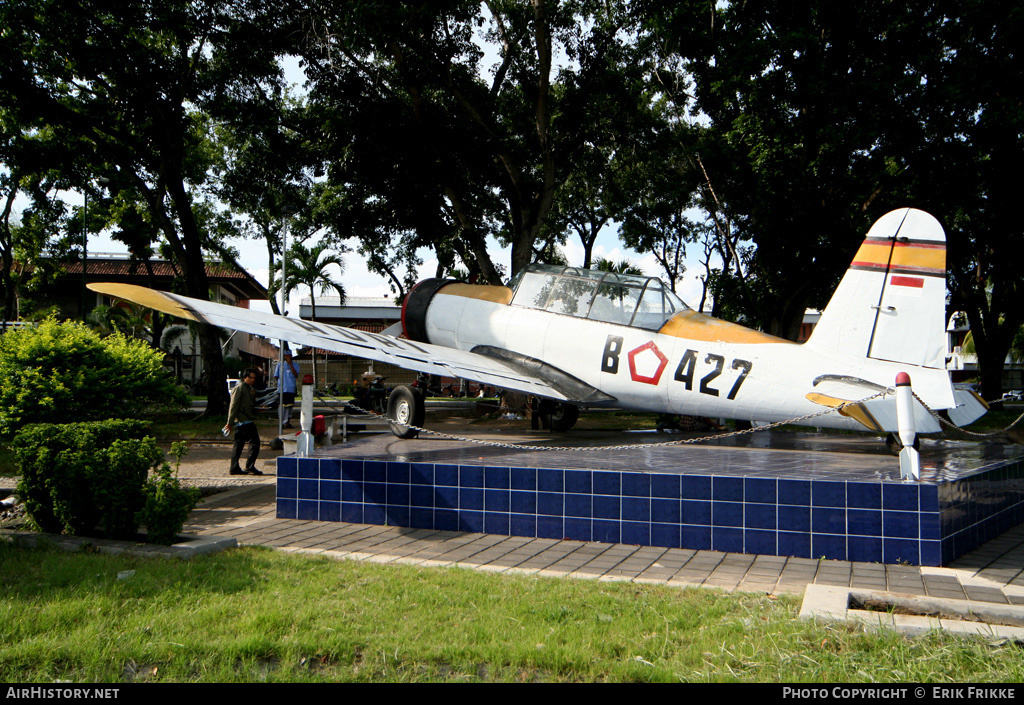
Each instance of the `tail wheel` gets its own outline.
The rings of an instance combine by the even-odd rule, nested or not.
[[[573,404],[542,399],[539,410],[544,426],[553,431],[562,432],[570,430],[578,420],[579,414],[579,407]]]
[[[404,439],[415,438],[419,433],[419,429],[410,427],[422,427],[425,419],[425,400],[423,395],[407,385],[400,385],[394,389],[388,397],[386,414],[389,419],[392,432],[395,436]]]

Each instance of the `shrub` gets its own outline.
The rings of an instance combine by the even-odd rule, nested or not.
[[[154,476],[149,479],[144,487],[145,501],[144,505],[137,515],[138,523],[146,525],[148,540],[155,543],[170,544],[176,538],[190,512],[198,503],[202,495],[196,488],[181,488],[176,474],[181,458],[187,451],[186,443],[174,442],[171,452],[175,459],[175,467],[173,472],[169,464],[165,462],[154,471]]]
[[[136,532],[135,516],[146,500],[142,489],[151,468],[163,459],[163,455],[153,439],[145,436],[149,428],[144,422],[123,419],[69,424],[35,424],[24,427],[15,437],[12,445],[22,472],[17,491],[24,501],[28,514],[39,528],[47,532],[80,534],[90,533],[99,525],[111,536],[129,536]]]
[[[141,341],[114,334],[105,338],[80,323],[69,322],[61,323],[50,319],[33,328],[25,328],[0,335],[0,435],[10,435],[26,424],[41,422],[59,423],[97,420],[115,417],[135,417],[154,405],[181,407],[189,401],[183,390],[177,387],[162,366],[163,354]]]

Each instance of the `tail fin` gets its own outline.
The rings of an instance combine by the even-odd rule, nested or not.
[[[873,225],[806,344],[823,348],[840,350],[877,359],[933,368],[944,368],[947,349],[945,318],[945,234],[939,222],[929,214],[915,209],[905,208],[887,213]]]

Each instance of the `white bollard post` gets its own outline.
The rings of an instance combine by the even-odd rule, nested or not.
[[[916,435],[916,425],[914,415],[914,401],[910,376],[905,372],[899,372],[896,377],[896,396],[897,422],[899,437],[903,447],[899,454],[901,479],[920,480],[920,454],[914,446]]]
[[[308,457],[314,452],[315,444],[315,438],[311,432],[313,420],[313,380],[312,375],[306,374],[302,382],[302,391],[300,425],[301,431],[299,435],[296,453],[297,457]]]

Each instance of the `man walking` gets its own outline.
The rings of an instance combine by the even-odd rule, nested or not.
[[[260,440],[256,423],[256,397],[254,388],[257,378],[257,371],[248,367],[243,373],[242,381],[232,389],[227,422],[224,428],[225,436],[234,429],[234,444],[230,470],[231,475],[249,474],[254,475],[264,475],[255,466],[260,447]],[[247,442],[250,445],[245,469],[240,469],[239,462],[243,448]]]

